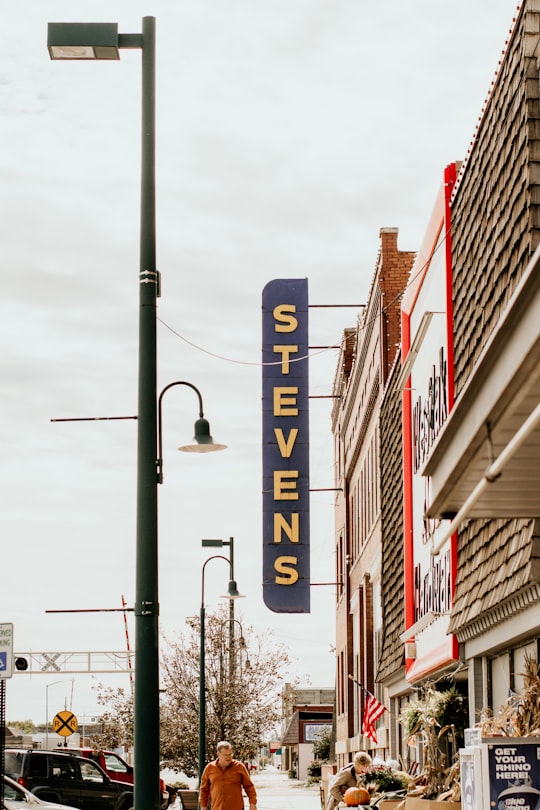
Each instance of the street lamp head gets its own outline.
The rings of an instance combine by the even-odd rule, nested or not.
[[[51,59],[56,60],[119,60],[119,36],[117,23],[48,23],[47,45]]]
[[[228,586],[228,593],[221,596],[220,598],[224,598],[229,600],[233,600],[239,598],[245,598],[245,595],[238,592],[237,585],[237,581],[230,579]]]
[[[209,423],[203,416],[195,422],[194,429],[194,435],[192,443],[181,446],[177,449],[184,452],[206,453],[218,451],[226,449],[227,445],[216,443],[211,436]]]

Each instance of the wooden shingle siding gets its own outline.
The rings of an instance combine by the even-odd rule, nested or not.
[[[381,406],[380,416],[381,533],[382,538],[381,559],[381,596],[383,616],[383,634],[381,644],[379,665],[375,680],[381,682],[393,675],[404,665],[404,646],[399,637],[404,627],[403,531],[402,470],[401,390],[397,387],[396,382],[401,366],[401,357],[398,353]]]
[[[540,522],[535,520],[510,519],[495,521],[471,521],[460,535],[459,570],[459,587],[456,592],[450,630],[462,635],[466,628],[530,585],[537,581],[538,575],[536,559],[540,542]]]
[[[469,154],[461,170],[452,204],[453,281],[455,360],[455,393],[459,395],[540,240],[540,88],[538,62],[540,55],[540,0],[524,0]],[[450,628],[461,641],[481,632],[510,612],[519,610],[535,597],[532,592],[537,586],[538,526],[536,520],[503,519],[470,521],[459,531],[457,576]]]
[[[452,206],[453,275],[456,396],[460,392],[489,335],[496,324],[540,239],[540,90],[537,65],[540,13],[527,10],[539,4],[529,0],[519,18],[479,126],[474,142],[459,179]]]

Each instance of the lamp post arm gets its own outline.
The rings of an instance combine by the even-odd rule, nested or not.
[[[187,381],[174,381],[166,386],[161,392],[158,399],[158,422],[157,426],[158,444],[158,452],[156,462],[157,483],[163,483],[163,452],[162,429],[162,400],[165,393],[171,388],[178,385],[186,386],[192,389],[197,395],[199,404],[199,418],[204,418],[202,393],[195,385]]]
[[[118,33],[118,49],[143,49],[143,35],[135,33],[131,34],[125,33],[127,34]]]
[[[213,555],[207,559],[202,566],[201,579],[201,608],[204,604],[204,579],[206,566],[211,560],[216,559],[222,559],[226,561],[229,565],[230,571],[230,578],[232,581],[232,569],[230,561],[228,558],[222,555]]]

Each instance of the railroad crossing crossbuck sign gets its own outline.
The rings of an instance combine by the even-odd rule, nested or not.
[[[78,722],[76,716],[71,711],[65,710],[57,713],[53,719],[52,724],[52,729],[61,736],[65,737],[69,736],[77,730],[78,726]]]

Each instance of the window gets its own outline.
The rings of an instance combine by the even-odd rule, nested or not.
[[[8,751],[5,755],[5,773],[15,778],[21,773],[22,767],[22,754]]]
[[[128,773],[128,768],[126,763],[117,756],[113,754],[104,754],[105,761],[107,769],[114,772],[119,773]]]
[[[75,763],[67,757],[66,758],[52,757],[52,777],[62,780],[72,780],[76,779]]]
[[[104,777],[102,772],[92,761],[86,761],[81,764],[81,774],[83,781],[103,783]]]
[[[21,789],[10,783],[4,781],[4,798],[11,801],[22,802],[20,803],[26,802],[26,798],[24,793]]]
[[[32,755],[31,759],[30,768],[30,775],[34,777],[47,777],[47,760],[46,756]]]

